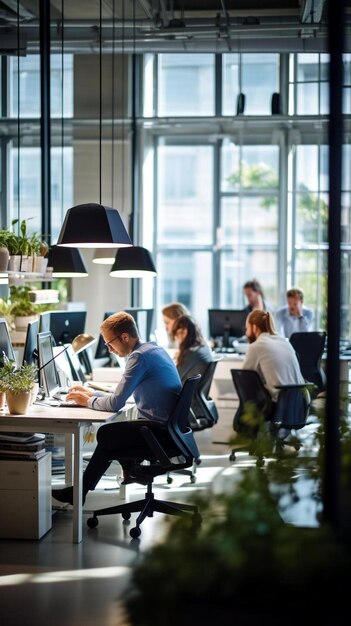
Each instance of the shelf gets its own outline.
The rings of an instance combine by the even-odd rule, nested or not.
[[[52,282],[53,278],[52,273],[42,274],[43,273],[29,272],[11,271],[7,271],[8,279],[10,285],[20,284],[24,282]]]

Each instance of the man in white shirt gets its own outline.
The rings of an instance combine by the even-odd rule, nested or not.
[[[257,371],[261,378],[265,386],[271,395],[273,402],[277,400],[279,390],[274,388],[278,385],[301,384],[305,382],[300,370],[300,367],[294,350],[289,341],[276,334],[273,318],[270,313],[258,310],[254,310],[248,316],[246,323],[246,334],[250,344],[247,351],[243,365],[243,369],[248,369]]]
[[[312,310],[304,306],[303,307],[304,294],[302,290],[297,288],[290,288],[286,294],[288,304],[278,309],[275,315],[277,330],[283,337],[290,338],[291,335],[296,332],[304,332],[312,330],[312,326],[314,315]]]

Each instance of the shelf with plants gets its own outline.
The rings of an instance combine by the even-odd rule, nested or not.
[[[40,277],[45,276],[48,261],[45,257],[49,250],[49,246],[42,238],[39,234],[35,232],[29,235],[27,231],[27,220],[22,220],[14,219],[11,224],[11,229],[4,228],[0,230],[0,271],[3,272],[17,273],[21,276],[25,274],[28,279],[30,274],[36,274]],[[18,234],[14,231],[17,226]]]

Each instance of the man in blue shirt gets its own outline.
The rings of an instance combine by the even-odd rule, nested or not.
[[[114,393],[106,395],[80,386],[72,387],[67,396],[67,400],[73,400],[79,405],[98,410],[117,412],[124,406],[128,398],[133,394],[137,409],[137,420],[106,424],[99,428],[97,435],[97,446],[83,476],[83,502],[88,491],[94,489],[113,459],[118,459],[124,470],[125,485],[129,482],[138,482],[138,476],[130,473],[131,463],[129,459],[135,457],[136,451],[140,452],[140,460],[143,460],[150,451],[139,431],[146,421],[150,429],[157,431],[157,438],[168,447],[172,443],[164,426],[173,410],[182,386],[175,364],[164,349],[153,342],[142,343],[138,335],[138,331],[132,316],[122,311],[112,315],[102,323],[100,330],[108,349],[121,357],[128,357],[124,373]],[[52,490],[53,497],[61,502],[73,503],[73,486],[59,490]]]
[[[277,310],[275,316],[277,329],[280,335],[289,338],[294,332],[304,332],[312,330],[312,327],[314,315],[312,310],[304,306],[303,307],[304,294],[302,290],[297,288],[291,288],[286,292],[287,300],[287,305],[284,306]]]

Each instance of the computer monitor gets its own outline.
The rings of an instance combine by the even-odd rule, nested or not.
[[[51,311],[46,311],[41,313],[40,312],[39,321],[39,331],[37,332],[46,332],[50,331],[50,319]]]
[[[73,381],[78,381],[84,383],[86,379],[85,375],[80,362],[79,357],[74,351],[71,345],[69,345],[65,354],[69,363],[71,372],[71,377]]]
[[[56,345],[61,345],[71,343],[75,337],[85,331],[86,315],[86,311],[50,311],[50,330]]]
[[[247,315],[246,311],[242,310],[208,309],[209,323],[209,331],[211,338],[216,339],[220,337],[222,340],[222,347],[227,348],[231,345],[229,340],[241,337],[245,334],[245,327]]]
[[[0,363],[1,365],[3,351],[10,361],[15,361],[15,355],[11,341],[6,321],[4,318],[0,318]]]
[[[139,335],[142,340],[146,342],[150,340],[150,335],[153,329],[154,309],[132,307],[134,308],[125,309],[126,312],[133,316],[138,329]]]
[[[95,352],[94,359],[108,359],[109,362],[110,360],[110,354],[108,349],[105,345],[104,339],[103,338],[101,334],[100,333],[99,337]],[[116,312],[117,311],[108,311],[104,313],[103,321],[105,321],[108,317]]]
[[[37,339],[37,335],[39,331],[39,323],[38,319],[28,323],[25,344],[24,348],[22,364],[38,365]]]
[[[60,382],[54,358],[52,336],[50,332],[39,332],[37,336],[39,365],[39,372],[40,384],[44,389],[46,397],[52,397],[54,393],[58,391],[60,387]]]

